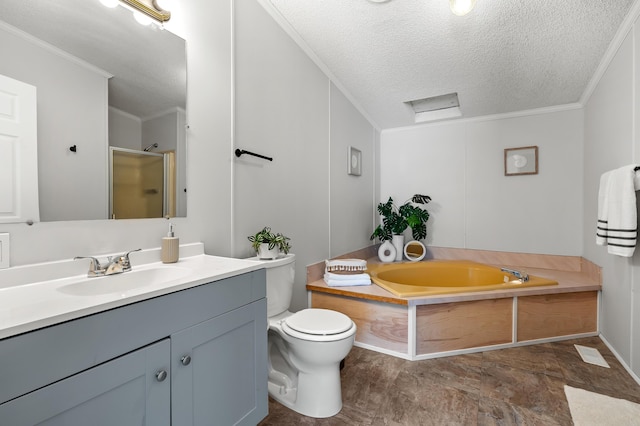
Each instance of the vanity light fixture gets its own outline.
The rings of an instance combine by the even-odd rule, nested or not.
[[[120,4],[124,5],[133,11],[135,20],[143,25],[147,25],[151,23],[153,19],[161,23],[168,21],[171,17],[171,13],[159,6],[157,0],[99,0],[102,4],[108,7],[115,7]]]
[[[463,16],[470,12],[475,6],[476,0],[449,0],[452,13],[459,16]]]

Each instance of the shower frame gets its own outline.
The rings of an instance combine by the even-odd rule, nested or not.
[[[168,217],[171,213],[170,203],[171,193],[171,183],[169,177],[171,173],[171,163],[170,159],[171,153],[162,153],[139,150],[109,146],[109,217],[112,219],[117,219],[114,215],[114,152],[143,156],[156,157],[161,157],[163,160],[163,172],[162,207],[162,217]]]

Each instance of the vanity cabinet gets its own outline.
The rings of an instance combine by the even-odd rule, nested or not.
[[[162,341],[118,358],[0,405],[0,424],[18,426],[45,425],[52,426],[81,425],[108,426],[121,425],[170,426],[170,381],[168,377],[170,339],[166,339]]]
[[[0,425],[109,425],[187,426],[192,425],[256,425],[267,413],[267,331],[265,271],[259,270],[97,313],[6,339],[0,341]]]
[[[266,303],[261,303],[256,306],[251,305],[240,308],[172,335],[171,339],[172,349],[172,425],[212,425],[257,424],[267,413],[258,418],[252,415],[256,409],[256,401],[267,401],[266,396],[267,375],[266,368],[256,368],[259,361],[266,366],[266,360],[255,358],[262,353],[262,348],[257,348],[255,336],[259,334],[266,335],[266,324],[258,318],[266,318]]]

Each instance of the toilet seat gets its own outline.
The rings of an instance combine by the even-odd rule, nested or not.
[[[284,332],[290,336],[305,340],[316,341],[329,341],[340,340],[353,334],[354,324],[352,320],[347,316],[339,312],[323,309],[310,308],[312,309],[305,309],[287,317],[281,322],[281,326]]]

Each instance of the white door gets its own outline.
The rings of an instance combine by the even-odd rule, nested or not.
[[[37,158],[37,128],[36,87],[8,77],[0,75],[0,223],[35,222],[39,221]]]

